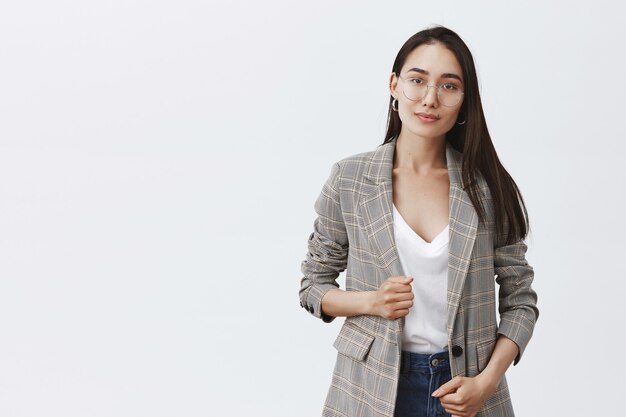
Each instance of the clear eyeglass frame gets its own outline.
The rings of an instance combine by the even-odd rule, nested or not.
[[[437,89],[437,98],[440,104],[446,107],[454,107],[460,102],[464,95],[464,91],[456,91],[453,93],[441,89],[447,83],[437,86],[438,85],[432,85],[424,84],[423,87],[425,87],[423,96],[417,99],[413,99],[408,96],[405,91],[404,84],[408,79],[414,79],[412,78],[407,78],[403,77],[399,74],[396,76],[403,81],[402,91],[404,96],[411,101],[418,102],[424,99],[427,95],[430,87],[433,87]],[[454,100],[454,102],[448,101],[452,99]],[[442,91],[444,92],[442,96]]]

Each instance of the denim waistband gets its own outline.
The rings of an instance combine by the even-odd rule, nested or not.
[[[429,354],[431,353],[417,353],[403,350],[401,357],[401,370],[403,371],[411,369],[422,368],[430,369],[433,373],[450,367],[449,366],[449,351],[445,351]]]

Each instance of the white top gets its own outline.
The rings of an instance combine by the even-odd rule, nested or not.
[[[447,339],[447,291],[449,224],[429,243],[422,239],[404,220],[393,204],[394,232],[399,258],[405,275],[413,277],[411,285],[414,295],[413,305],[405,319],[404,329],[402,339],[402,350],[420,353],[434,353],[446,350],[448,344]]]

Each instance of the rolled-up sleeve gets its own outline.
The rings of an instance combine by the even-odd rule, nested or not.
[[[499,304],[500,322],[497,332],[516,342],[520,352],[514,361],[514,366],[518,363],[532,335],[539,313],[537,306],[537,295],[531,285],[534,278],[534,271],[525,258],[527,246],[522,239],[512,244],[505,245],[495,248],[494,259],[495,272],[497,275],[496,280],[499,285]]]
[[[340,273],[346,269],[348,256],[348,238],[341,210],[338,190],[340,182],[340,165],[335,163],[327,180],[323,186],[322,190],[314,205],[317,216],[313,224],[313,230],[308,239],[308,251],[301,265],[302,278],[299,293],[300,305],[310,313],[328,323],[332,322],[336,318],[322,312],[321,301],[326,292],[331,289],[340,287],[336,280]]]

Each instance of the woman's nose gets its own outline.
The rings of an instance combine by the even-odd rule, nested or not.
[[[422,100],[423,105],[428,106],[436,107],[438,103],[438,88],[435,86],[426,86],[426,93]]]

